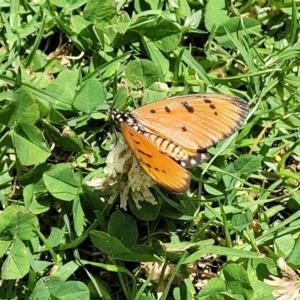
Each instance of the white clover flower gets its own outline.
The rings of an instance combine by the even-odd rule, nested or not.
[[[270,278],[273,280],[269,280],[265,279],[264,282],[269,285],[277,287],[277,288],[279,288],[272,292],[272,295],[278,300],[300,300],[300,295],[299,291],[300,285],[300,279],[298,274],[291,268],[287,265],[283,258],[278,258],[277,263],[278,267],[280,268],[282,272],[282,276],[281,278],[271,275],[270,274]]]
[[[145,201],[153,204],[153,205],[157,204],[154,197],[148,188],[155,184],[147,174],[145,174],[126,143],[120,143],[119,137],[123,135],[119,134],[108,135],[108,137],[111,141],[110,151],[106,160],[106,167],[103,169],[106,176],[100,179],[96,179],[86,182],[86,184],[96,189],[103,189],[111,187],[112,194],[109,200],[109,203],[113,203],[118,195],[120,195],[120,207],[126,210],[128,197],[130,193],[138,209],[141,209],[140,201]]]

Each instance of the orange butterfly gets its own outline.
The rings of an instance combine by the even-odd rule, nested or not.
[[[189,187],[190,179],[190,173],[183,168],[192,167],[201,163],[208,157],[207,149],[221,140],[231,135],[238,130],[245,120],[248,114],[249,108],[247,103],[243,99],[230,95],[210,93],[198,94],[174,97],[169,98],[145,105],[128,113],[121,112],[115,109],[110,111],[110,117],[114,120],[119,123],[122,134],[137,160],[148,175],[158,184],[172,192],[177,193],[181,193],[186,192]]]

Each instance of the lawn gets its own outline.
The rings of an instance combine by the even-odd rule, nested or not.
[[[0,299],[136,299],[196,299],[200,300],[227,299],[299,299],[300,278],[296,270],[300,268],[300,193],[299,189],[300,171],[300,91],[299,0],[293,0],[166,0],[86,0],[55,0],[23,1],[1,1],[0,100],[0,199],[1,203],[0,226],[1,280]],[[229,104],[217,101],[225,94],[228,99],[245,99],[244,117],[240,119],[233,113],[231,118],[241,123],[230,132],[229,126],[223,136],[217,136],[218,123],[209,124],[217,143],[206,149],[210,158],[189,169],[192,182],[180,193],[172,193],[158,180],[153,181],[148,176],[150,168],[172,165],[161,178],[189,176],[185,170],[147,141],[137,149],[154,149],[156,155],[148,160],[148,172],[143,172],[141,157],[136,160],[121,133],[119,125],[110,118],[113,110],[140,112],[139,108],[146,104],[155,112],[164,102],[155,102],[172,96],[174,103],[185,103],[183,134],[191,127],[188,114],[194,112],[186,95],[205,93],[205,101],[222,116]],[[172,130],[169,108],[165,106],[163,131]],[[204,141],[206,130],[198,130]],[[171,141],[175,146],[178,139],[173,134]],[[208,113],[201,109],[202,122]],[[137,139],[143,134],[133,131]],[[221,120],[226,125],[229,115]]]

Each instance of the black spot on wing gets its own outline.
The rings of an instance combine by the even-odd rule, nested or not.
[[[145,156],[148,156],[146,157],[152,158],[152,155],[146,153],[139,149],[138,148],[138,152]]]
[[[185,125],[184,127],[183,125],[182,130],[184,132],[188,131],[188,130]]]
[[[170,113],[171,111],[169,107],[167,106],[164,107],[164,108],[167,113]]]
[[[156,113],[156,110],[155,109],[151,109],[150,112],[151,113]]]
[[[159,171],[159,169],[155,167],[154,169],[157,171]]]
[[[186,109],[189,113],[194,113],[194,108],[192,106],[191,107],[187,101],[183,101],[185,102],[182,102],[182,104]]]
[[[209,107],[212,109],[216,109],[216,106],[214,104],[210,104]]]
[[[212,101],[210,99],[206,98],[204,98],[204,102],[207,103],[211,103]]]

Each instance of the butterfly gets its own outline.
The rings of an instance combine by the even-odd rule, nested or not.
[[[237,131],[246,119],[249,109],[247,102],[237,96],[213,93],[202,93],[168,98],[147,104],[128,113],[113,109],[109,112],[110,118],[119,123],[120,129],[126,141],[143,170],[158,184],[173,193],[183,193],[188,190],[190,182],[190,174],[186,169],[200,164],[208,158],[207,149]]]

